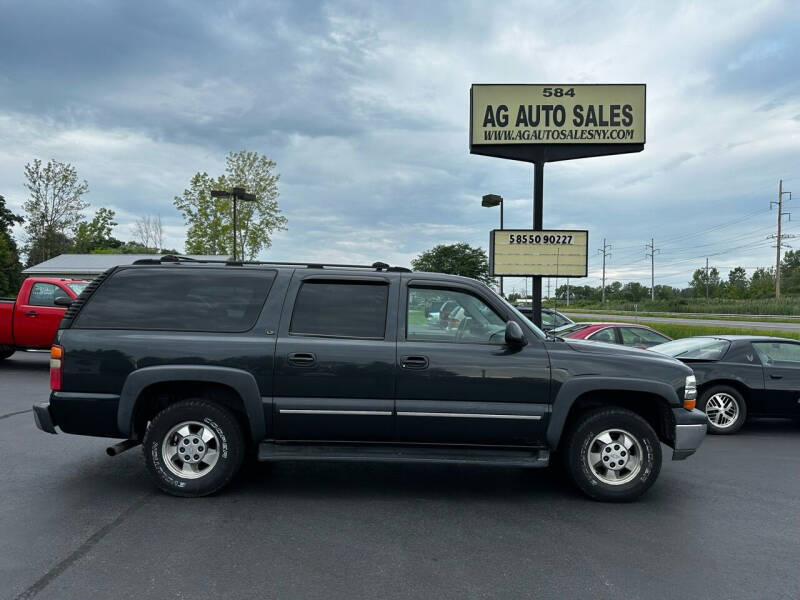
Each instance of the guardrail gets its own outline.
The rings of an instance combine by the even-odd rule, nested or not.
[[[620,315],[643,316],[659,316],[680,318],[681,317],[735,318],[740,320],[777,319],[792,321],[800,320],[800,315],[760,314],[711,313],[666,312],[649,311],[643,312],[619,310],[606,310],[571,308],[560,308],[559,310],[565,314],[576,313],[588,313],[600,315],[616,314]]]

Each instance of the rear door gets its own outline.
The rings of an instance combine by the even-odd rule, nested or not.
[[[394,435],[394,398],[398,277],[389,275],[361,276],[333,275],[316,272],[306,273],[298,269],[290,285],[282,314],[276,353],[274,393],[277,438],[285,440],[389,441]]]
[[[15,341],[18,346],[33,348],[41,348],[50,347],[62,317],[66,310],[64,307],[56,306],[54,302],[55,298],[61,296],[72,297],[68,292],[56,284],[44,282],[37,282],[32,285],[28,294],[20,300],[16,307],[15,314],[14,333]]]
[[[754,347],[764,367],[764,381],[765,389],[763,399],[758,408],[759,412],[780,416],[800,416],[800,343],[784,342],[752,342]]]
[[[542,442],[549,414],[548,398],[550,377],[549,358],[542,341],[529,333],[529,345],[518,349],[504,345],[505,322],[509,318],[518,319],[497,300],[479,287],[427,280],[417,280],[405,275],[400,297],[400,323],[398,327],[397,400],[397,439],[402,442],[490,445],[537,445]],[[423,312],[415,308],[437,300],[451,301],[459,307],[452,311],[449,325],[443,328],[433,326],[425,320]]]

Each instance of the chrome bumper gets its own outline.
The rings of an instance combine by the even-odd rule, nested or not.
[[[695,452],[702,442],[705,437],[707,428],[707,421],[706,416],[703,412],[696,409],[691,411],[683,409],[675,409],[674,412],[676,424],[675,428],[673,452],[672,460],[681,460],[686,458]]]

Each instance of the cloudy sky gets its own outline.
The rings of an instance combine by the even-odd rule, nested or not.
[[[800,193],[800,2],[469,2],[463,1],[387,2],[237,1],[219,2],[49,2],[0,0],[0,193],[18,210],[25,199],[23,165],[36,157],[71,162],[89,183],[92,210],[105,205],[118,213],[117,238],[129,238],[131,223],[142,214],[160,214],[167,226],[167,242],[182,249],[185,229],[172,203],[196,171],[220,174],[227,151],[245,149],[261,152],[278,162],[281,207],[290,222],[263,259],[409,264],[410,259],[435,244],[463,241],[486,248],[489,229],[498,226],[499,211],[480,207],[480,195],[492,192],[506,197],[506,227],[531,227],[532,165],[468,154],[469,86],[473,83],[647,83],[647,144],[643,153],[548,164],[545,169],[544,227],[590,229],[590,284],[597,284],[602,259],[594,253],[605,237],[613,247],[607,273],[616,279],[650,281],[643,245],[655,238],[657,283],[683,286],[706,257],[724,273],[736,265],[752,268],[775,262],[767,235],[773,233],[778,180]],[[793,221],[785,230],[800,233]]]

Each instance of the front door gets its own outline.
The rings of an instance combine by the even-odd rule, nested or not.
[[[277,343],[274,384],[276,436],[282,440],[349,441],[389,441],[394,435],[394,402],[396,335],[396,320],[398,277],[367,276],[353,277],[304,273],[298,269],[291,283],[284,306]]]
[[[397,399],[397,436],[399,442],[417,442],[486,445],[537,445],[542,444],[549,414],[548,402],[550,375],[549,358],[542,342],[523,324],[529,343],[521,348],[510,348],[504,344],[505,323],[510,318],[520,320],[500,300],[479,286],[458,285],[430,280],[415,280],[405,275],[401,295],[401,323],[398,330]],[[425,318],[426,306],[448,301],[454,305],[446,321]]]
[[[16,306],[14,334],[17,345],[30,348],[47,348],[52,345],[54,336],[60,322],[67,308],[55,305],[54,301],[56,297],[64,296],[71,297],[64,289],[52,283],[42,282],[36,282],[31,287],[27,298],[20,299],[21,303]]]
[[[764,367],[764,394],[756,409],[760,413],[778,416],[800,416],[800,343],[788,342],[765,342],[752,343]]]

